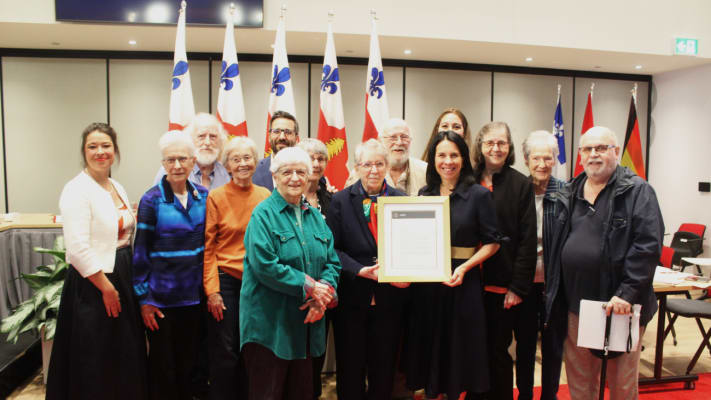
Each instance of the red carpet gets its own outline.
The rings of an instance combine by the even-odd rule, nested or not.
[[[711,399],[711,373],[700,374],[694,390],[687,390],[683,389],[685,383],[675,383],[655,385],[640,386],[640,399],[649,400],[706,400]],[[571,399],[568,389],[568,385],[561,385],[559,389],[558,396],[558,400],[567,400]],[[534,399],[539,399],[541,387],[534,387]],[[518,397],[518,390],[514,388],[514,398]],[[606,389],[605,399],[609,399],[609,394]]]

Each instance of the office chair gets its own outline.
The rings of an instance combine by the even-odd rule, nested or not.
[[[675,234],[672,239],[671,246],[674,250],[675,255],[683,271],[687,266],[691,266],[693,264],[680,260],[684,257],[696,257],[703,252],[703,243],[706,226],[701,224],[683,223]],[[697,272],[700,276],[702,272],[698,265],[696,265]]]
[[[671,269],[674,262],[678,264],[678,260],[675,256],[675,250],[672,248],[667,246],[663,246],[660,261],[661,266]],[[665,330],[664,337],[666,337],[670,331],[673,338],[673,343],[676,347],[677,343],[676,333],[673,324],[675,320],[667,309],[666,316],[669,324]]]

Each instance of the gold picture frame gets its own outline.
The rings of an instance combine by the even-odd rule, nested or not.
[[[396,196],[380,196],[378,200],[378,261],[379,265],[378,282],[443,282],[450,280],[451,272],[450,210],[448,196],[420,196],[416,197]]]

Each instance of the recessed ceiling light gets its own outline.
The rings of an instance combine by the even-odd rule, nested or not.
[[[642,69],[642,65],[637,65],[636,64],[635,69],[640,70],[638,69]]]
[[[352,50],[346,50],[346,53],[351,54],[355,52]]]
[[[60,42],[53,41],[52,43],[51,41],[51,45],[55,46],[59,46],[60,44]]]
[[[527,62],[529,62],[533,61],[533,58],[532,57],[528,57],[524,60]]]
[[[404,52],[404,54],[408,55],[412,54],[412,50],[409,49],[405,49]]]
[[[592,68],[599,69],[602,67],[600,65],[596,65]]]
[[[136,40],[129,40],[128,43],[129,45],[133,45],[132,46],[137,44]]]
[[[276,47],[275,46],[272,42],[272,44],[270,44],[270,46],[272,49]]]

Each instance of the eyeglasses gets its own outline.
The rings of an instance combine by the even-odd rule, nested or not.
[[[170,166],[174,165],[176,161],[181,165],[184,165],[192,158],[188,157],[171,157],[169,158],[165,158],[164,157],[163,162]]]
[[[293,137],[295,136],[295,132],[293,130],[289,129],[281,129],[275,128],[277,129],[271,129],[270,133],[275,136],[279,137],[282,133],[283,134],[287,137]]]
[[[248,162],[252,161],[255,158],[249,155],[246,155],[241,157],[237,156],[232,157],[227,161],[229,161],[236,164],[240,163],[241,161]]]
[[[488,141],[483,141],[482,143],[485,148],[492,148],[497,145],[499,149],[506,149],[509,147],[509,143],[506,141],[502,141],[486,140]]]
[[[367,170],[371,170],[374,166],[377,170],[383,170],[386,166],[385,162],[379,161],[377,162],[370,162],[360,163],[359,165]]]
[[[283,169],[278,171],[278,174],[283,178],[290,178],[295,174],[296,174],[298,178],[305,178],[307,175],[308,171],[305,169]]]
[[[583,146],[579,147],[581,153],[586,155],[591,154],[592,150],[594,149],[596,153],[601,154],[606,152],[610,149],[616,147],[615,145],[608,145],[604,144],[606,145],[587,146]]]
[[[395,134],[391,135],[383,136],[383,138],[391,142],[396,142],[399,140],[404,143],[407,143],[411,141],[411,136],[406,134]]]

